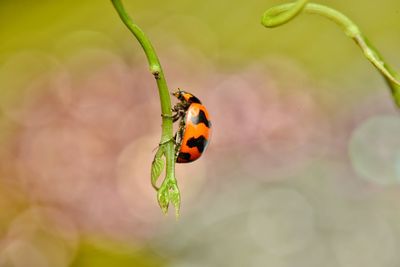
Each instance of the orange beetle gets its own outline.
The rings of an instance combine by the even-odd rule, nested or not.
[[[211,123],[207,109],[202,104],[198,98],[191,94],[182,90],[178,89],[172,94],[181,101],[175,105],[173,109],[175,113],[173,117],[174,122],[180,119],[180,127],[175,135],[176,147],[176,163],[186,163],[194,161],[200,157],[207,147],[211,136]]]

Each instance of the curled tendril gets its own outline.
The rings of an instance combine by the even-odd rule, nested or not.
[[[277,27],[286,23],[293,19],[302,12],[313,14],[317,14],[331,20],[341,27],[346,34],[348,36],[353,39],[363,52],[365,57],[374,65],[384,78],[390,88],[395,103],[400,109],[400,85],[399,76],[383,59],[379,53],[369,42],[361,32],[356,24],[339,11],[323,5],[312,3],[308,3],[308,0],[300,0],[293,3],[284,4],[272,7],[265,12],[262,17],[262,24],[266,27],[270,28]]]

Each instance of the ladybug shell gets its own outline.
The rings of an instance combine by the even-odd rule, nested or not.
[[[201,104],[200,100],[196,97],[190,93],[187,92],[179,89],[173,93],[171,93],[181,101],[184,102],[191,104],[193,103],[197,103]]]
[[[190,93],[189,93],[182,91],[181,97],[187,102],[190,103],[197,103],[201,104],[200,100],[196,97]]]
[[[206,149],[208,145],[209,141],[211,137],[211,123],[209,119],[209,115],[207,110],[202,104],[196,103],[192,103],[189,107],[185,119],[185,128],[182,139],[181,145],[177,159],[177,163],[186,163],[191,162],[199,158]]]

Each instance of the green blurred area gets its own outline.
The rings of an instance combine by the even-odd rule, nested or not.
[[[260,24],[261,15],[269,7],[282,3],[282,1],[255,1],[251,2],[222,0],[218,1],[184,1],[180,0],[164,1],[128,1],[124,3],[139,25],[147,32],[155,25],[162,25],[164,33],[176,42],[197,48],[225,68],[238,68],[255,60],[277,54],[283,54],[296,60],[314,75],[328,78],[344,70],[350,71],[348,65],[363,66],[367,64],[358,50],[337,27],[325,19],[307,15],[303,15],[286,25],[273,30],[263,28]],[[128,33],[119,20],[109,1],[28,1],[16,1],[3,1],[0,5],[0,40],[0,52],[3,56],[21,49],[52,49],[54,41],[74,30],[92,30],[102,32],[123,43]],[[319,1],[345,13],[356,22],[367,36],[390,62],[399,62],[398,44],[400,40],[398,18],[400,14],[398,2],[394,0],[372,1],[354,0],[356,1]],[[160,37],[149,34],[157,49],[165,45]],[[136,54],[142,51],[135,49],[134,39],[131,48]],[[372,72],[370,66],[363,69]],[[209,40],[209,35],[216,40]]]
[[[123,243],[117,243],[111,240],[103,241],[96,240],[95,242],[91,241],[82,242],[74,261],[70,266],[73,267],[86,267],[88,266],[105,267],[113,266],[124,267],[138,266],[143,267],[150,267],[165,266],[166,262],[164,259],[162,262],[161,258],[153,253],[148,252],[143,248],[135,249],[132,245],[128,245]]]

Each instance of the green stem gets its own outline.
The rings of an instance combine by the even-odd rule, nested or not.
[[[356,24],[343,14],[336,10],[326,6],[308,2],[307,0],[300,0],[294,3],[284,4],[270,8],[263,14],[262,21],[263,26],[271,28],[279,26],[288,22],[297,16],[302,11],[311,14],[317,14],[329,19],[334,22],[343,29],[347,36],[353,39],[362,50],[365,56],[378,70],[382,75],[390,87],[394,100],[397,106],[400,107],[400,86],[399,75],[391,69],[378,52],[367,40],[363,35]]]
[[[169,91],[161,65],[157,55],[150,41],[145,34],[132,20],[125,10],[120,0],[110,0],[123,22],[141,45],[146,55],[151,72],[155,78],[157,83],[161,106],[162,118],[162,133],[158,152],[156,154],[157,159],[160,160],[162,156],[165,156],[166,162],[166,176],[161,186],[158,190],[158,197],[159,203],[163,211],[167,212],[169,204],[170,203],[174,204],[178,215],[179,211],[179,205],[180,195],[175,176],[175,152],[173,140],[173,128],[171,102]],[[155,187],[156,178],[153,185]]]

